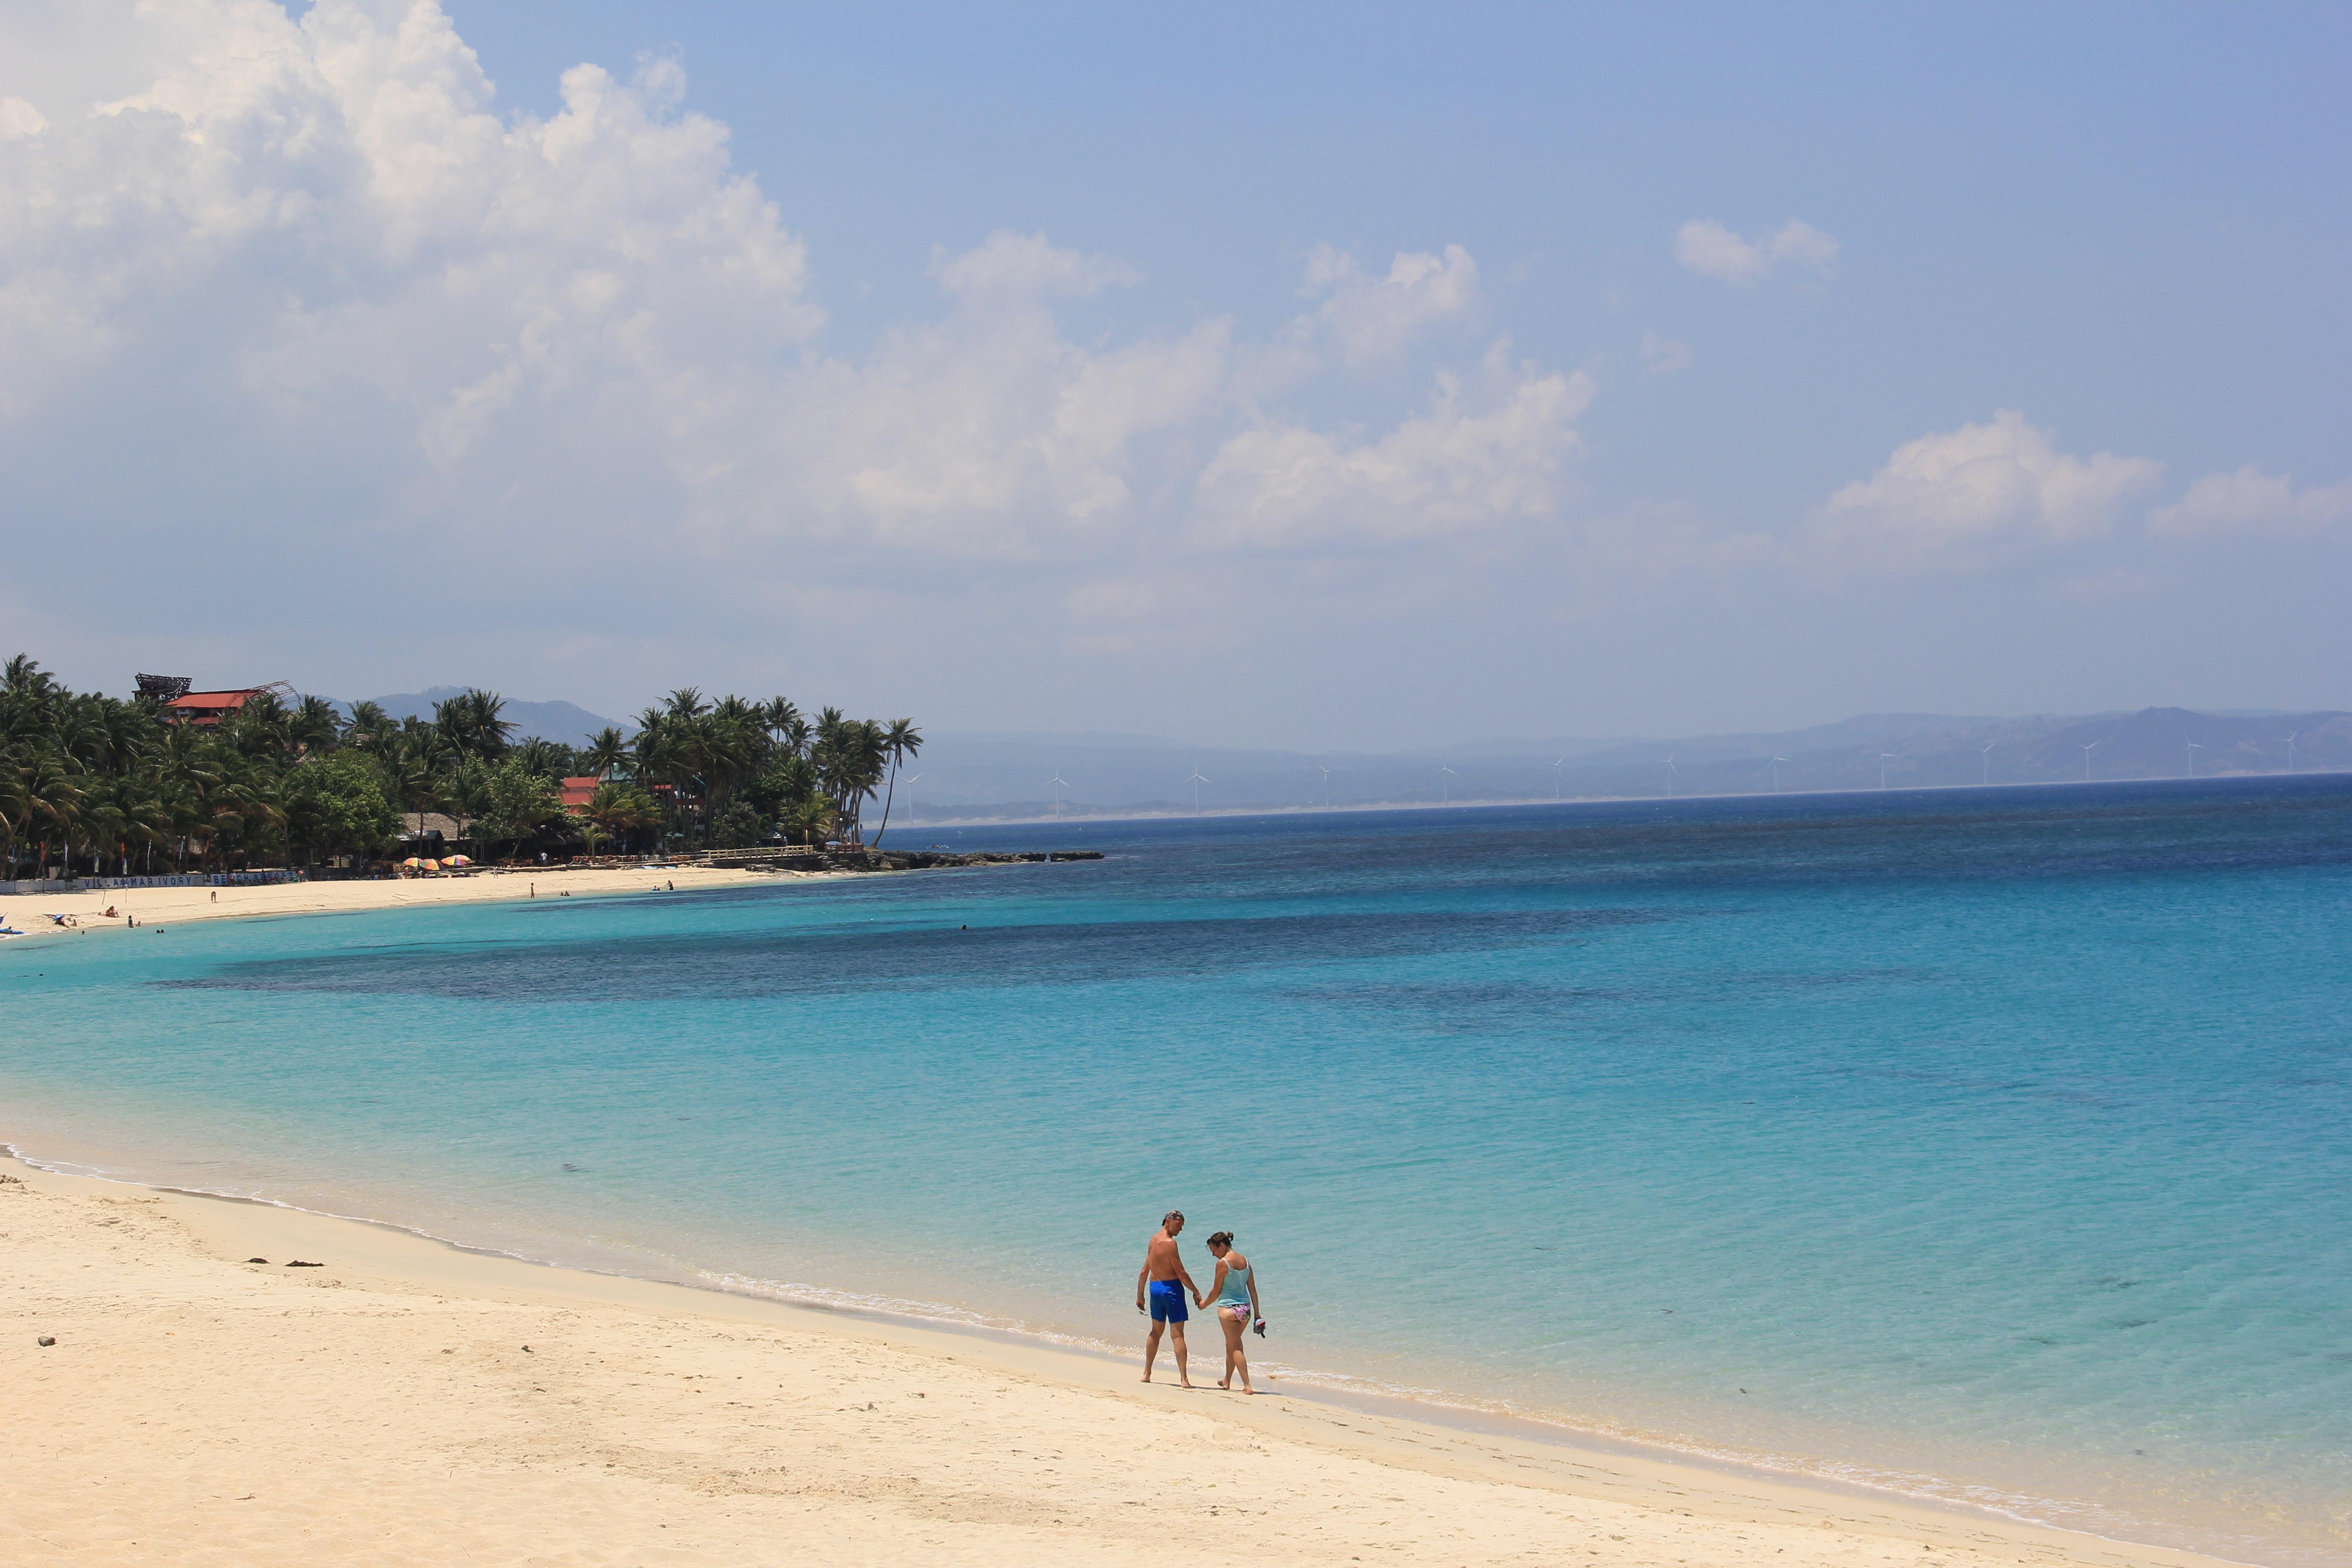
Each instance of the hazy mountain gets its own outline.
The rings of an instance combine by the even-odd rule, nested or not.
[[[513,737],[520,740],[534,736],[573,746],[585,745],[598,730],[615,723],[567,701],[520,701],[509,700],[505,704],[501,715],[517,725]],[[432,718],[434,703],[459,695],[463,689],[441,686],[418,693],[387,695],[372,699],[395,719],[410,717]],[[618,725],[625,732],[633,732],[633,726],[624,723]]]
[[[1790,731],[1642,740],[1491,740],[1441,752],[1309,753],[1199,746],[1155,736],[935,732],[898,789],[896,821],[1047,816],[1064,815],[1153,815],[1193,810],[1195,773],[1201,809],[1222,810],[1650,795],[1762,793],[1798,791],[2039,783],[2081,779],[2086,745],[2095,780],[2182,776],[2193,763],[2199,775],[2285,772],[2288,736],[2295,734],[2294,764],[2302,770],[2352,769],[2352,713],[2222,714],[2154,708],[2136,713],[2011,717],[1877,713]]]
[[[936,732],[899,780],[893,825],[958,820],[1178,814],[1208,811],[1486,802],[1806,791],[2066,782],[2083,779],[2086,746],[2093,780],[2185,776],[2192,764],[2200,776],[2286,772],[2292,735],[2298,770],[2352,770],[2352,712],[2200,711],[2167,708],[2087,716],[1863,715],[1794,731],[1665,738],[1494,738],[1444,751],[1303,752],[1203,745],[1144,733]],[[580,745],[611,721],[570,702],[508,702],[517,733]],[[457,694],[455,687],[375,699],[393,715],[430,717],[433,702]]]

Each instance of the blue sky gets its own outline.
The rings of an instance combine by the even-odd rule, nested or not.
[[[37,6],[0,24],[0,345],[20,366],[0,416],[2,501],[23,570],[0,602],[13,640],[83,680],[121,688],[133,666],[358,694],[457,680],[629,710],[673,683],[785,691],[959,729],[1112,729],[1307,747],[1802,724],[1868,709],[2025,712],[2143,705],[2352,706],[2352,643],[2340,629],[2352,521],[2347,397],[2347,115],[2340,83],[2352,13],[2324,7],[1613,8],[883,8],[520,4],[255,5],[175,1],[138,13]],[[90,595],[68,587],[129,554],[153,564]]]

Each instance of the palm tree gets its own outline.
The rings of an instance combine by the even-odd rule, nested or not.
[[[870,721],[848,721],[836,709],[827,708],[821,716],[812,758],[834,810],[845,843],[857,841],[859,809],[865,800],[879,791],[885,772],[884,731]]]
[[[796,706],[786,698],[777,695],[761,706],[761,716],[763,726],[779,746],[790,750],[797,750],[791,740],[797,731],[801,736],[805,737],[806,727]]]
[[[618,727],[607,726],[597,731],[579,761],[588,773],[601,780],[608,777],[625,764],[628,760],[628,744]]]
[[[66,846],[84,795],[79,773],[61,752],[43,748],[19,759],[9,794],[19,805],[13,832],[29,837],[37,833],[43,848],[52,840]]]
[[[486,759],[499,756],[508,749],[510,737],[520,725],[501,718],[506,700],[498,694],[479,689],[468,689],[464,695],[468,707],[470,729],[474,737],[473,754]]]
[[[497,693],[478,689],[467,689],[451,698],[434,703],[434,724],[462,756],[491,761],[506,752],[511,734],[520,726],[500,717],[506,700]]]
[[[396,732],[397,726],[379,703],[369,700],[354,704],[344,734],[345,743],[374,752],[389,742],[390,737]]]
[[[820,797],[811,795],[786,806],[781,822],[787,832],[797,836],[802,845],[818,844],[830,832],[835,819],[833,807]]]
[[[391,796],[398,806],[416,816],[415,842],[421,845],[424,834],[423,816],[428,811],[448,805],[449,791],[446,776],[426,745],[413,742],[400,747],[382,760]]]
[[[765,704],[754,704],[730,693],[695,724],[697,764],[710,791],[705,823],[707,835],[741,783],[759,767],[765,747]]]
[[[174,819],[163,778],[151,770],[123,779],[116,799],[121,820],[123,875],[128,875],[130,849],[135,845],[142,850],[142,871],[152,868],[152,851],[158,847],[169,847],[173,837]]]
[[[331,750],[341,741],[341,726],[331,701],[320,696],[304,696],[289,719],[289,736],[298,752],[302,753],[320,752]]]
[[[895,794],[895,776],[902,763],[919,753],[924,740],[909,717],[892,721],[883,735],[883,744],[888,762],[888,783],[886,789],[885,816],[874,842],[877,848],[887,829]]]
[[[685,721],[677,720],[661,708],[647,708],[638,717],[638,731],[631,746],[632,767],[639,784],[651,791],[664,782],[669,785],[667,801],[663,803],[665,814],[678,813],[682,828],[683,797],[690,776]]]
[[[641,790],[631,785],[609,781],[599,784],[583,811],[585,822],[615,837],[625,839],[630,833],[660,824],[660,808]]]
[[[436,705],[433,717],[395,720],[377,703],[357,703],[344,721],[325,699],[258,693],[216,728],[173,721],[159,703],[72,691],[21,653],[0,667],[0,876],[14,872],[37,847],[44,864],[79,869],[90,859],[128,871],[161,845],[176,865],[235,866],[293,849],[318,836],[318,816],[298,770],[323,753],[348,747],[382,773],[393,803],[421,830],[426,812],[446,809],[464,820],[489,810],[512,827],[528,794],[517,782],[587,768],[601,781],[597,804],[579,829],[591,848],[636,834],[715,837],[721,814],[741,818],[744,802],[780,815],[801,838],[861,837],[863,805],[878,793],[885,799],[882,835],[894,818],[896,780],[923,743],[910,721],[878,725],[826,707],[812,723],[790,700],[706,699],[698,687],[680,687],[643,715],[633,741],[610,725],[581,750],[533,738],[500,770],[515,745],[501,696],[471,687]]]
[[[574,757],[572,748],[534,736],[527,739],[516,748],[514,753],[529,772],[557,779],[567,776],[573,764]]]

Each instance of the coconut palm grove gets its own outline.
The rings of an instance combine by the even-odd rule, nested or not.
[[[290,866],[369,868],[425,840],[429,822],[480,858],[594,855],[824,843],[864,844],[864,808],[880,801],[879,842],[898,768],[923,744],[912,720],[853,720],[829,706],[810,721],[793,701],[677,690],[637,717],[633,734],[607,726],[583,747],[517,734],[498,693],[474,689],[436,704],[433,718],[393,718],[371,701],[344,708],[324,698],[265,689],[230,694],[218,709],[195,709],[150,691],[126,699],[69,689],[21,653],[0,669],[0,837],[5,877],[141,875]]]

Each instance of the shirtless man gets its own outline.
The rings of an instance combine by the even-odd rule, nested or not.
[[[1181,1211],[1171,1211],[1164,1218],[1162,1227],[1148,1243],[1146,1259],[1139,1276],[1136,1303],[1139,1312],[1148,1311],[1152,1322],[1147,1342],[1143,1382],[1150,1383],[1164,1329],[1172,1330],[1174,1353],[1181,1388],[1190,1389],[1185,1329],[1188,1296],[1197,1299],[1199,1294],[1181,1261],[1176,1240],[1185,1223]]]

